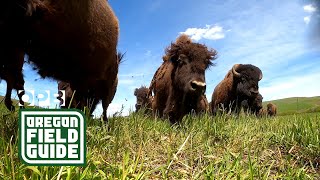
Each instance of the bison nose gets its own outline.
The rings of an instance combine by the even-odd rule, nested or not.
[[[206,83],[197,81],[191,81],[191,90],[194,91],[199,91],[204,92],[206,89]]]

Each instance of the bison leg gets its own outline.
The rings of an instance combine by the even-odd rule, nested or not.
[[[25,82],[23,78],[22,69],[22,65],[21,65],[18,70],[14,84],[14,89],[16,89],[19,100],[20,105],[21,104],[20,108],[24,109],[24,102],[22,98],[25,93],[24,84]],[[20,92],[19,94],[19,90],[23,90]],[[23,58],[22,61],[23,63]]]
[[[15,108],[12,104],[11,96],[13,87],[13,82],[11,78],[9,79],[7,79],[7,88],[5,98],[5,104],[8,110],[13,111],[15,110]]]
[[[22,68],[24,61],[24,53],[22,49],[18,48],[14,48],[10,49],[10,47],[7,52],[4,52],[4,58],[8,61],[3,64],[2,74],[2,78],[7,81],[7,88],[5,98],[5,104],[8,109],[12,111],[16,110],[12,104],[11,98],[12,90],[12,89],[16,89],[19,99],[20,104],[24,105],[24,103],[22,99],[23,94],[24,96],[24,91],[20,93],[17,91],[22,90],[24,90],[24,81],[22,73]]]
[[[24,82],[22,74],[22,69],[21,67],[21,71],[15,72],[18,74],[8,74],[8,75],[5,79],[7,83],[7,89],[5,97],[5,104],[8,109],[14,112],[15,108],[12,104],[11,98],[12,90],[15,89],[16,89],[19,100],[19,103],[22,105],[21,108],[24,108],[24,100],[23,102],[22,97],[25,93],[24,88]],[[19,94],[19,90],[23,90],[20,92]]]
[[[107,109],[109,105],[107,101],[105,100],[107,99],[104,99],[102,100],[103,114],[102,113],[104,122],[108,122],[107,113]]]

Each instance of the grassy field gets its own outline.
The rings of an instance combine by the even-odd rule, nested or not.
[[[278,111],[279,115],[284,115],[300,113],[315,112],[320,112],[320,96],[316,96],[318,97],[295,97],[282,99],[271,101],[267,101],[263,103],[264,107],[266,107],[266,104],[270,102],[274,103],[278,107]]]
[[[225,115],[217,117],[212,117],[208,115],[186,117],[180,125],[170,126],[168,121],[151,119],[139,113],[134,113],[127,117],[112,117],[107,126],[98,120],[87,120],[87,167],[81,167],[47,167],[41,166],[37,167],[27,166],[21,163],[18,157],[18,138],[17,134],[18,118],[17,113],[9,113],[4,107],[0,105],[0,179],[275,179],[320,179],[320,113],[315,113],[281,116],[273,118],[263,118],[259,119],[249,116],[234,117]]]

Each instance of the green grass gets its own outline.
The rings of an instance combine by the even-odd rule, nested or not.
[[[108,125],[104,125],[100,120],[87,120],[87,167],[81,167],[68,166],[62,167],[33,167],[24,165],[18,158],[17,131],[18,118],[17,113],[10,113],[0,106],[0,179],[129,179],[320,179],[320,113],[315,113],[292,115],[258,119],[250,116],[235,117],[226,115],[215,117],[204,115],[198,117],[186,116],[180,125],[170,126],[170,122],[144,116],[140,113],[133,113],[127,117],[115,117],[110,119]]]
[[[269,101],[263,102],[264,107],[266,107],[267,103],[271,102],[277,105],[278,110],[278,114],[281,115],[295,114],[302,113],[316,112],[320,112],[320,96],[316,96],[318,97],[295,97],[282,99],[271,101]]]

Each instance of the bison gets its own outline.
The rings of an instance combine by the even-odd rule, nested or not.
[[[261,94],[259,93],[260,94],[256,94],[258,95],[252,98],[247,99],[241,102],[241,104],[244,110],[244,112],[254,114],[258,116],[260,111],[263,107],[262,102],[263,98]]]
[[[55,1],[49,0],[5,0],[2,3],[2,10],[0,14],[0,29],[6,29],[1,31],[0,36],[6,40],[0,44],[1,52],[8,53],[7,57],[12,57],[15,55],[14,50],[19,49],[23,53],[28,55],[28,62],[31,62],[43,78],[51,78],[69,83],[71,88],[76,90],[75,99],[82,101],[94,97],[96,102],[102,100],[104,120],[107,120],[106,111],[113,97],[117,79],[119,60],[117,53],[117,47],[119,32],[119,25],[118,20],[107,1],[103,0],[85,0],[81,1],[71,0],[66,1],[60,0]],[[9,58],[1,59],[0,66],[9,60]],[[11,72],[21,72],[19,67],[15,67]],[[20,58],[14,58],[12,63],[20,62]],[[15,82],[22,78],[15,78]]]
[[[145,108],[145,113],[149,113],[151,109],[152,112],[152,105],[153,97],[149,95],[149,89],[145,86],[141,86],[140,88],[136,88],[134,92],[134,96],[136,96],[136,100],[137,100],[135,107],[136,108],[136,112],[138,112],[141,108]]]
[[[253,65],[249,64],[235,64],[222,81],[215,87],[212,97],[211,110],[213,114],[217,113],[220,108],[228,112],[233,112],[238,114],[241,108],[241,102],[252,98],[256,97],[259,92],[258,83],[263,77],[262,72],[259,68]]]
[[[272,103],[268,103],[267,106],[267,115],[272,116],[276,116],[277,112],[277,106],[276,105]]]
[[[205,76],[205,71],[213,64],[212,61],[216,59],[217,53],[214,49],[208,49],[205,45],[193,42],[187,35],[180,35],[175,42],[166,48],[162,64],[155,73],[149,87],[150,91],[154,93],[154,99],[152,105],[154,115],[158,114],[161,117],[169,118],[170,122],[173,123],[180,122],[185,115],[193,110],[196,110],[198,105],[203,99],[203,95],[206,89]]]

